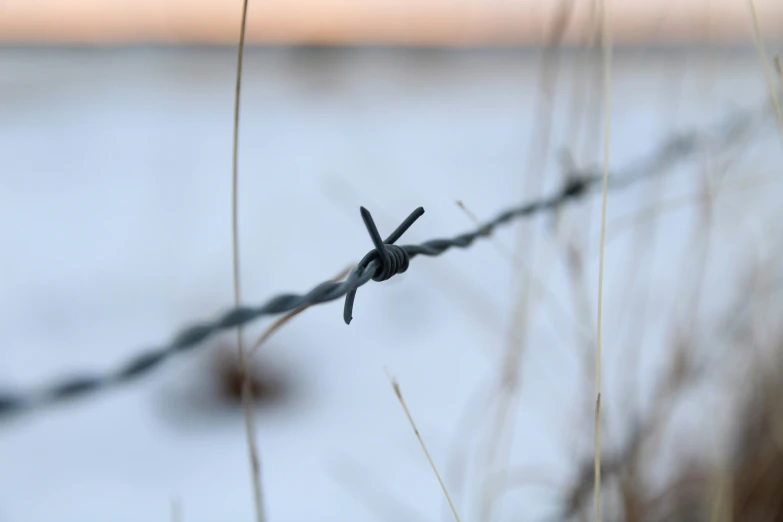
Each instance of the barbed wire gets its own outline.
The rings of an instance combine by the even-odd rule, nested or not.
[[[571,165],[563,187],[553,195],[505,210],[478,228],[455,237],[429,240],[417,245],[397,246],[396,242],[425,211],[418,207],[383,241],[368,210],[361,206],[360,214],[375,246],[341,282],[328,281],[319,284],[304,294],[280,294],[255,307],[243,306],[229,310],[213,320],[196,323],[183,329],[168,344],[140,353],[111,373],[71,377],[32,392],[0,392],[0,418],[31,411],[43,407],[94,394],[100,391],[127,383],[148,374],[163,364],[168,358],[196,347],[217,333],[244,325],[264,316],[272,316],[294,311],[304,307],[330,302],[345,297],[343,320],[350,325],[356,291],[371,280],[381,282],[407,270],[411,259],[420,256],[434,257],[454,248],[468,248],[477,240],[491,235],[495,229],[512,221],[555,210],[564,204],[582,197],[603,179],[596,169],[580,172]],[[707,145],[722,149],[752,129],[767,112],[765,104],[764,111],[754,110],[741,113],[728,121],[715,136],[693,132],[675,135],[647,157],[631,165],[624,174],[610,176],[608,190],[616,190],[664,172]]]

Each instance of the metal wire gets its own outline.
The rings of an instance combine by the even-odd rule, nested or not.
[[[383,281],[407,270],[411,259],[420,256],[438,256],[453,248],[468,248],[477,240],[489,236],[495,229],[512,221],[555,210],[562,205],[583,196],[602,179],[598,173],[570,173],[566,183],[560,191],[548,197],[505,210],[475,230],[450,238],[428,240],[420,244],[399,246],[394,244],[425,211],[419,207],[383,242],[368,209],[361,207],[360,212],[375,247],[360,262],[342,282],[322,282],[304,294],[280,294],[255,307],[243,306],[227,311],[214,320],[195,323],[185,328],[168,343],[159,347],[140,353],[114,371],[104,374],[72,377],[30,393],[0,392],[0,418],[34,410],[38,408],[93,394],[106,389],[124,384],[150,373],[172,356],[192,349],[217,333],[247,324],[261,317],[282,314],[304,307],[329,302],[345,297],[343,320],[350,325],[356,291],[371,280]],[[701,146],[708,145],[723,147],[735,140],[740,133],[747,132],[758,118],[755,111],[736,118],[716,137],[707,140],[695,133],[683,134],[668,141],[653,154],[635,165],[625,174],[612,176],[608,189],[615,190],[663,172],[691,155]]]

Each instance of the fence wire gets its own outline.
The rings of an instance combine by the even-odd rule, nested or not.
[[[329,302],[345,297],[343,317],[346,324],[350,324],[356,291],[370,281],[383,281],[407,270],[411,259],[420,256],[436,257],[454,248],[468,248],[478,240],[487,237],[497,228],[516,220],[555,210],[566,203],[579,199],[599,185],[602,179],[598,169],[578,170],[572,167],[566,177],[567,181],[559,191],[547,197],[505,210],[491,220],[471,231],[451,238],[433,239],[420,244],[399,246],[395,244],[409,227],[425,212],[420,207],[383,241],[368,210],[362,207],[360,212],[375,247],[351,271],[344,280],[322,282],[304,294],[291,293],[275,295],[259,306],[243,306],[229,310],[210,321],[198,322],[184,328],[166,344],[140,353],[113,371],[104,374],[76,375],[29,392],[0,391],[0,419],[81,397],[85,397],[139,379],[161,366],[168,358],[193,349],[217,333],[244,325],[264,316],[275,316],[310,306]],[[728,120],[714,132],[692,132],[675,135],[650,154],[610,177],[608,189],[614,191],[665,172],[704,149],[723,150],[760,125],[769,112],[766,104],[761,108],[743,112]]]

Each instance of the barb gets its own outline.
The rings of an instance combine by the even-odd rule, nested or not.
[[[275,296],[258,306],[240,306],[226,312],[211,321],[196,323],[184,329],[167,344],[141,353],[114,371],[108,373],[73,377],[31,393],[0,392],[0,418],[90,395],[109,388],[126,384],[147,374],[163,364],[169,357],[191,350],[217,333],[247,324],[261,317],[280,315],[305,307],[326,303],[345,297],[343,318],[346,324],[350,324],[356,291],[371,280],[381,282],[406,271],[411,260],[418,256],[436,257],[453,248],[468,248],[478,239],[487,238],[494,230],[515,220],[555,210],[562,205],[580,198],[603,179],[600,173],[588,171],[571,173],[561,190],[551,196],[503,211],[490,221],[472,231],[451,238],[435,239],[416,245],[399,246],[394,244],[425,211],[421,208],[416,209],[386,240],[382,241],[370,213],[362,207],[361,216],[375,246],[348,275],[342,282],[325,281],[303,294],[286,293]],[[661,173],[691,156],[701,147],[708,145],[721,148],[733,142],[738,136],[751,130],[758,119],[756,111],[750,111],[732,121],[717,137],[705,138],[694,133],[680,135],[668,141],[649,157],[635,164],[624,173],[612,176],[609,182],[609,189],[614,191]],[[764,109],[758,113],[763,116],[767,114]]]
[[[372,280],[379,282],[384,281],[397,274],[405,272],[409,265],[410,255],[407,250],[394,244],[415,221],[424,214],[424,209],[420,207],[413,211],[406,219],[384,242],[381,238],[370,212],[365,207],[360,207],[360,212],[364,222],[375,248],[364,257],[356,267],[355,271],[366,271],[372,262],[380,262],[380,270],[372,275]],[[344,320],[346,324],[350,324],[352,317],[352,313],[356,292],[356,288],[347,291],[344,309]]]

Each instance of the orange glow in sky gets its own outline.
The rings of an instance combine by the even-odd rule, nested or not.
[[[544,42],[555,13],[568,0],[250,0],[248,41],[255,43],[360,43],[383,44],[493,44],[538,43]],[[0,42],[19,43],[235,43],[238,32],[241,0],[5,0],[0,3]],[[698,42],[713,41],[752,41],[748,0],[615,0],[612,5],[614,38],[617,43],[642,43],[652,41]],[[765,37],[771,41],[783,36],[783,0],[756,0]],[[583,40],[591,23],[591,0],[575,1],[566,41],[573,43]]]

